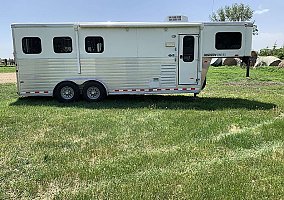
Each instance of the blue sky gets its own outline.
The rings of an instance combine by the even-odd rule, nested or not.
[[[261,0],[257,1],[249,0],[238,1],[218,0],[205,0],[201,1],[183,0],[97,0],[44,0],[5,0],[1,2],[0,22],[1,26],[0,33],[0,58],[6,58],[13,57],[11,30],[10,25],[12,23],[47,22],[78,22],[101,21],[164,21],[165,17],[169,15],[188,15],[189,21],[196,22],[200,22],[209,21],[209,15],[214,11],[221,7],[235,3],[242,3],[250,5],[255,12],[254,18],[259,29],[259,36],[254,36],[253,43],[253,48],[257,50],[268,46],[271,47],[276,42],[279,47],[284,45],[284,28],[283,24],[284,18],[283,12],[284,4],[284,0]]]

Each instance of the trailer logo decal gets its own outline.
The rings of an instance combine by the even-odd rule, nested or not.
[[[209,57],[226,57],[226,53],[217,53],[219,54],[213,53],[207,53],[209,54],[204,54],[204,56]]]

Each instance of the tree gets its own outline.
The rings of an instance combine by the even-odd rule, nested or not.
[[[284,59],[284,46],[281,48],[277,48],[277,43],[275,42],[273,46],[271,47],[273,48],[266,47],[268,48],[262,49],[260,50],[259,55],[262,56],[274,56],[279,58],[280,59]]]
[[[215,13],[214,11],[210,17],[211,21],[234,21],[232,22],[241,21],[251,21],[253,16],[254,12],[248,5],[244,5],[243,3],[238,4],[236,3],[230,6],[227,6],[219,8]],[[253,34],[256,35],[258,34],[258,30],[256,25],[254,25]],[[254,20],[253,23],[255,23]]]

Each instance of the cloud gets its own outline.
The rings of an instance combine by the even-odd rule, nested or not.
[[[270,9],[259,9],[261,10],[257,10],[256,9],[255,14],[257,14],[261,15],[270,11]]]

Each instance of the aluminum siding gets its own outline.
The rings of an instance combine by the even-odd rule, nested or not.
[[[19,68],[19,72],[20,92],[47,91],[53,91],[54,87],[60,82],[64,80],[81,80],[83,82],[90,79],[97,79],[104,83],[108,88],[108,90],[121,89],[128,89],[151,88],[150,84],[154,79],[158,80],[160,87],[176,87],[176,64],[174,58],[107,58],[109,59],[101,58],[90,59],[90,58],[81,59],[81,74],[78,74],[77,65],[77,60],[75,59],[22,59],[18,60]]]

